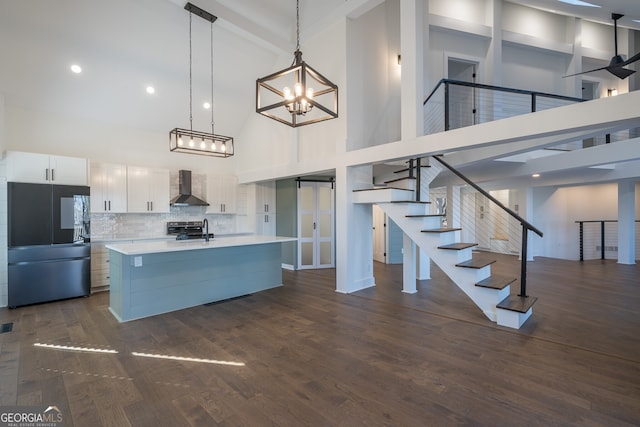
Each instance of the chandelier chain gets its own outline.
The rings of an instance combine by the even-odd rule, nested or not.
[[[189,113],[190,129],[193,130],[193,126],[192,124],[193,120],[192,105],[193,104],[192,99],[192,15],[193,14],[189,13]]]
[[[299,4],[299,0],[296,0],[296,33],[297,37],[296,42],[297,42],[296,47],[296,51],[300,50],[300,31]]]
[[[213,119],[213,21],[211,24],[211,134],[215,134],[214,130],[215,122]]]

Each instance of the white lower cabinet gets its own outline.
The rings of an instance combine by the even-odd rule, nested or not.
[[[255,234],[268,235],[276,236],[276,217],[275,213],[263,213],[259,214],[256,214],[255,229]]]
[[[109,276],[110,272],[109,265],[109,250],[105,248],[106,243],[91,243],[91,293],[105,291],[109,290]]]

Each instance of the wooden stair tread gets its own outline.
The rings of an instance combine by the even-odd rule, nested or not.
[[[426,233],[441,233],[453,231],[458,231],[462,229],[460,228],[438,228],[434,229],[429,229],[421,230],[421,232]]]
[[[390,189],[399,190],[408,191],[413,193],[414,190],[404,189],[406,188],[390,187],[371,187],[373,188],[355,189],[352,191],[355,192],[367,191],[382,190],[386,190]]]
[[[410,218],[417,218],[436,217],[443,217],[446,215],[440,214],[412,214],[410,215],[405,215],[405,217]]]
[[[475,286],[500,290],[504,288],[517,280],[517,278],[513,277],[504,276],[496,275],[492,275],[487,278],[476,283]]]
[[[461,250],[476,246],[479,244],[477,243],[469,243],[457,242],[459,243],[455,243],[439,246],[438,245],[438,249],[453,250]]]
[[[455,264],[458,267],[471,268],[476,269],[480,269],[496,262],[495,260],[477,259],[472,259],[470,260]]]
[[[409,200],[406,200],[402,201],[392,201],[389,203],[401,203],[418,204],[429,204],[432,202],[426,201],[421,201]]]
[[[400,181],[407,180],[416,180],[416,177],[402,177],[400,178],[394,179],[392,180],[386,181],[383,183],[387,184]]]
[[[524,297],[517,295],[510,295],[495,306],[498,308],[518,312],[522,313],[526,313],[533,305],[537,301],[537,297],[532,297],[530,296]]]

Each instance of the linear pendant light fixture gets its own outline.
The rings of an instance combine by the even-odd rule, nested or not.
[[[234,155],[234,141],[232,137],[224,136],[215,134],[214,127],[214,113],[213,90],[214,83],[213,74],[213,23],[216,21],[217,17],[188,2],[183,8],[190,12],[189,17],[189,113],[190,129],[175,128],[170,133],[170,151],[218,157],[229,157]],[[192,15],[194,14],[210,22],[211,28],[211,133],[196,131],[193,130],[193,100],[192,77]]]
[[[256,112],[292,127],[296,127],[336,118],[338,117],[338,87],[304,62],[300,48],[300,33],[299,0],[296,0],[296,27],[297,43],[292,65],[288,68],[258,79],[256,83]]]

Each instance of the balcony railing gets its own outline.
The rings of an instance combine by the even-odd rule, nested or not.
[[[583,102],[583,99],[539,92],[474,83],[445,79],[441,79],[423,103],[424,123],[424,134],[430,134],[516,116],[557,107]]]

